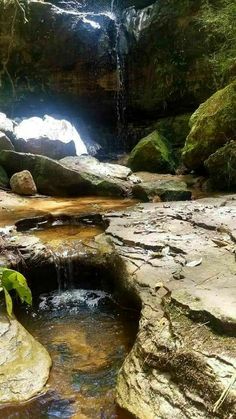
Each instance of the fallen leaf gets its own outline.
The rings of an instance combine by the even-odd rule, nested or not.
[[[186,264],[187,267],[195,267],[201,265],[202,261],[202,258],[201,258],[198,260],[191,261]]]

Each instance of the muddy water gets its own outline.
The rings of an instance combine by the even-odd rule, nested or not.
[[[37,419],[65,418],[79,419],[107,418],[127,419],[131,416],[118,409],[115,403],[115,385],[118,371],[127,353],[130,349],[134,340],[137,326],[136,320],[130,314],[120,310],[112,301],[107,294],[101,291],[75,290],[61,293],[57,292],[41,297],[36,307],[28,312],[22,311],[16,315],[26,328],[48,349],[53,361],[53,365],[46,393],[25,404],[5,407],[0,410],[0,418]]]
[[[114,210],[121,210],[133,205],[139,201],[128,199],[92,197],[68,198],[59,198],[43,197],[41,196],[36,198],[22,197],[4,191],[0,191],[0,227],[4,227],[7,225],[13,225],[17,221],[24,218],[29,218],[47,214],[51,214],[55,216],[63,214],[70,215],[75,215],[104,212]]]

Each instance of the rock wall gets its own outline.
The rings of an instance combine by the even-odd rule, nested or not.
[[[226,84],[236,75],[235,59],[236,53],[235,45],[236,35],[234,20],[236,9],[235,2],[230,0],[213,0],[209,1],[203,0],[159,0],[151,6],[139,11],[129,10],[124,14],[124,20],[130,44],[130,50],[127,58],[128,88],[129,109],[133,111],[135,117],[137,111],[158,117],[160,113],[166,114],[171,113],[177,114],[187,109],[194,109],[215,91]]]
[[[109,16],[103,14],[95,16],[82,13],[73,9],[66,10],[46,2],[30,2],[25,8],[25,12],[13,3],[5,6],[3,0],[0,4],[0,60],[3,64],[1,71],[0,105],[2,109],[7,108],[14,102],[17,109],[18,103],[25,102],[27,107],[26,112],[30,113],[30,106],[35,105],[35,111],[40,112],[40,106],[45,108],[45,103],[52,101],[57,102],[54,108],[59,107],[59,99],[67,100],[67,104],[78,106],[77,115],[86,108],[92,118],[95,113],[102,114],[108,112],[112,115],[114,104],[114,92],[117,86],[116,73],[116,58],[114,52],[115,33],[114,22]]]
[[[117,80],[117,47],[123,64],[125,92],[124,98],[125,120],[130,122],[143,120],[145,127],[149,126],[150,120],[155,121],[164,116],[171,116],[193,111],[214,92],[235,78],[236,34],[234,20],[236,9],[235,1],[229,0],[159,0],[155,2],[147,0],[114,1],[114,6],[120,16],[121,22],[118,40],[116,22],[110,13],[111,1],[75,1],[53,0],[52,4],[48,2],[35,1],[23,2],[25,11],[11,3],[0,0],[0,80],[0,109],[16,114],[64,113],[85,118],[87,127],[96,126],[93,138],[100,143],[115,148],[117,112],[117,97],[120,93]],[[124,141],[128,143],[127,150],[135,142],[127,124]],[[122,14],[117,6],[127,8]],[[114,128],[109,132],[108,125]]]

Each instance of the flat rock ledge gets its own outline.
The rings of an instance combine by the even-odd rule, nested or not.
[[[109,221],[110,225],[105,234],[113,244],[123,263],[122,277],[127,291],[132,292],[140,300],[142,308],[138,335],[136,341],[119,374],[117,388],[117,400],[120,406],[128,410],[140,419],[181,419],[236,418],[236,347],[235,343],[236,329],[236,263],[235,259],[236,237],[236,202],[234,197],[227,196],[223,198],[205,199],[192,203],[143,204],[121,214],[110,214]]]
[[[139,329],[136,340],[119,373],[117,385],[117,402],[139,419],[168,419],[172,417],[176,419],[234,419],[236,415],[236,347],[235,343],[236,329],[236,262],[235,258],[236,242],[236,197],[228,195],[221,197],[207,198],[192,202],[150,203],[137,205],[124,211],[107,213],[102,217],[108,226],[104,234],[98,236],[91,245],[74,252],[75,257],[90,265],[106,267],[113,276],[116,288],[122,291],[123,295],[132,296],[141,310]],[[53,263],[52,253],[39,240],[32,237],[27,241],[24,235],[13,231],[14,241],[6,235],[4,247],[9,249],[5,255],[21,255],[28,267],[32,266],[36,269]]]
[[[23,326],[14,318],[10,319],[4,314],[0,314],[0,403],[5,403],[22,402],[28,400],[42,391],[48,379],[51,365],[51,359],[45,348],[29,334]]]

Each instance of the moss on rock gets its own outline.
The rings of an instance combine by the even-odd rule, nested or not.
[[[197,109],[190,119],[191,129],[190,133],[187,138],[185,146],[182,153],[184,164],[191,169],[198,169],[203,167],[204,161],[219,148],[225,145],[226,143],[235,138],[236,130],[236,80],[223,89],[219,90]]]
[[[216,189],[231,190],[236,191],[236,141],[233,141],[219,149],[206,160],[205,165],[210,175],[210,185]]]
[[[146,137],[139,141],[139,143],[135,146],[130,155],[128,162],[128,166],[134,171],[145,171],[157,173],[164,173],[173,172],[174,166],[173,160],[171,154],[171,150],[169,145],[167,139],[163,136],[156,130],[150,134]]]

